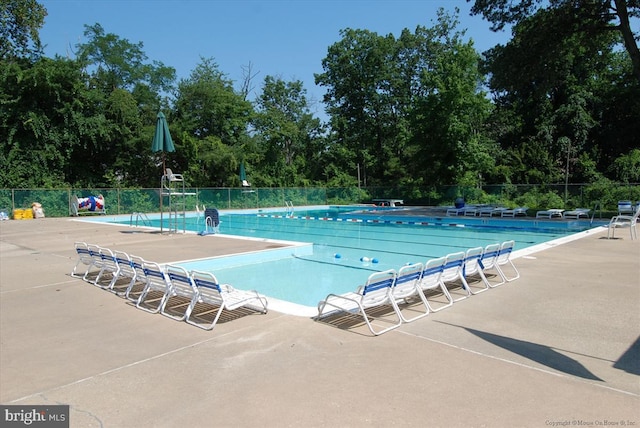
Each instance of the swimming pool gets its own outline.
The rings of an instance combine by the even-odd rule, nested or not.
[[[246,237],[310,243],[306,246],[243,255],[200,260],[178,261],[177,264],[187,269],[213,272],[221,282],[232,284],[239,289],[254,289],[268,297],[272,308],[284,302],[297,313],[308,315],[314,312],[318,302],[331,293],[341,293],[352,291],[366,280],[372,272],[398,268],[407,263],[422,262],[454,252],[514,239],[519,250],[571,235],[591,227],[590,221],[567,222],[453,217],[427,217],[410,215],[404,210],[385,210],[357,207],[314,207],[288,212],[273,210],[261,210],[249,212],[221,212],[220,234]],[[196,233],[204,229],[204,218],[193,215],[186,220],[187,228]],[[157,218],[151,222],[158,228],[160,222]]]

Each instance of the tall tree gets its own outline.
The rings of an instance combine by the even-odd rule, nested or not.
[[[408,97],[397,93],[396,81],[399,77],[397,54],[397,41],[393,35],[382,36],[367,30],[346,29],[341,31],[342,40],[329,47],[327,56],[322,61],[324,72],[315,76],[316,83],[327,88],[327,92],[324,97],[336,143],[342,145],[354,154],[358,165],[343,165],[355,173],[355,167],[359,167],[365,185],[381,184],[386,180],[394,180],[398,177],[390,166],[397,163],[398,149],[406,143],[406,112],[403,105]]]
[[[490,104],[480,89],[482,77],[478,69],[479,57],[471,43],[462,42],[463,34],[457,31],[457,19],[440,10],[437,23],[431,28],[418,26],[413,34],[405,29],[397,40],[392,34],[384,37],[365,30],[346,30],[342,32],[343,39],[330,47],[323,63],[324,73],[316,75],[316,83],[327,87],[325,98],[331,118],[333,144],[339,144],[350,153],[343,168],[355,172],[357,166],[363,167],[364,184],[402,184],[416,182],[433,184],[450,183],[464,176],[477,177],[478,171],[491,169],[492,163],[486,140],[481,136],[483,120],[489,112]]]
[[[200,172],[196,174],[203,182],[192,184],[227,186],[236,184],[239,164],[237,156],[242,149],[242,145],[247,141],[248,126],[253,114],[252,104],[244,99],[244,95],[235,91],[233,83],[220,69],[212,58],[202,58],[188,79],[181,80],[178,85],[173,116],[177,132],[174,139],[178,145],[188,143],[190,148],[183,154],[190,157],[182,159],[184,163],[183,167],[192,166]],[[223,146],[231,155],[224,158],[229,160],[222,165],[214,163],[215,155]]]
[[[569,11],[550,8],[538,10],[534,15],[524,18],[513,27],[513,38],[504,46],[499,45],[485,53],[487,69],[490,75],[490,85],[497,107],[493,123],[498,124],[494,129],[503,129],[503,133],[495,136],[509,152],[505,162],[514,166],[513,175],[505,178],[518,182],[557,182],[566,177],[579,152],[608,154],[599,161],[610,164],[611,158],[637,143],[637,138],[627,131],[624,137],[622,132],[638,120],[626,121],[639,114],[638,103],[627,94],[638,93],[638,82],[633,79],[629,80],[631,67],[625,72],[616,52],[616,33],[600,32],[592,34],[577,30],[581,25],[578,19],[571,27],[566,20]],[[615,139],[600,137],[605,128],[610,136],[617,134]],[[536,145],[535,149],[518,147]],[[620,112],[619,116],[612,115],[613,111]],[[630,62],[627,58],[624,63],[627,67]],[[520,162],[526,167],[518,168]]]
[[[321,131],[320,119],[313,118],[309,108],[306,92],[301,81],[294,81],[288,82],[272,76],[265,76],[262,92],[256,101],[257,111],[253,122],[255,129],[261,136],[264,156],[261,163],[261,169],[264,183],[290,186],[304,184],[301,178],[311,176],[320,155],[318,141]]]
[[[546,30],[568,37],[568,28],[573,33],[581,33],[586,37],[596,37],[601,34],[614,32],[618,33],[630,58],[634,75],[640,83],[640,51],[637,45],[638,33],[632,30],[631,19],[640,17],[640,0],[529,0],[517,2],[502,0],[466,0],[474,3],[471,14],[482,14],[487,20],[493,24],[492,29],[496,31],[503,29],[505,25],[521,23],[539,11],[544,10],[554,13],[557,17],[555,27]]]
[[[139,85],[148,86],[151,91],[157,94],[163,91],[170,91],[175,80],[175,69],[157,61],[147,62],[148,58],[144,52],[142,42],[132,43],[112,33],[105,33],[104,27],[97,23],[91,26],[86,25],[84,34],[88,41],[77,45],[77,58],[84,63],[91,74],[93,85],[108,93],[115,89],[124,89],[134,92]]]
[[[14,58],[30,58],[42,55],[42,47],[38,32],[44,23],[44,19],[47,14],[46,9],[35,0],[0,0],[0,60],[6,60]]]

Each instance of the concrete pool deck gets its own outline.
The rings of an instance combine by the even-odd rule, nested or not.
[[[606,228],[586,233],[584,237],[515,260],[522,277],[378,337],[367,336],[364,328],[341,329],[308,318],[285,315],[271,310],[267,315],[248,315],[219,324],[213,331],[201,330],[182,322],[140,311],[123,299],[68,275],[76,261],[74,241],[83,241],[129,252],[160,263],[269,248],[274,243],[210,236],[134,233],[127,227],[49,218],[34,220],[0,222],[0,400],[1,404],[36,405],[69,404],[71,427],[318,427],[403,426],[470,427],[640,426],[640,240],[630,241],[628,229],[615,232],[619,239],[606,240]]]

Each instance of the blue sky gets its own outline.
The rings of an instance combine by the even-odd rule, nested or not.
[[[476,49],[483,51],[508,40],[510,33],[494,33],[489,30],[490,25],[480,17],[469,17],[470,4],[463,0],[295,0],[289,1],[205,0],[38,0],[49,11],[40,35],[47,56],[72,54],[72,49],[78,42],[87,42],[83,35],[85,25],[101,24],[106,33],[113,33],[132,43],[141,42],[149,61],[157,60],[176,69],[178,79],[187,77],[203,57],[214,58],[219,67],[238,87],[243,77],[242,67],[251,63],[253,72],[259,73],[252,83],[258,92],[266,75],[278,76],[285,80],[301,80],[310,98],[320,102],[325,91],[314,84],[314,73],[322,73],[321,63],[329,46],[340,40],[339,30],[346,28],[366,29],[384,35],[391,33],[398,36],[405,27],[414,32],[417,25],[431,27],[437,18],[436,12],[441,7],[452,13],[457,6],[460,10],[460,29],[467,29],[466,37],[474,40]],[[312,109],[321,115],[322,104]]]

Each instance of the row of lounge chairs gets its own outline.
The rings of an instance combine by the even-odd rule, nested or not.
[[[267,313],[267,299],[254,291],[238,290],[227,284],[220,284],[212,273],[196,271],[187,272],[183,267],[168,264],[163,268],[160,264],[145,260],[140,257],[83,242],[75,242],[78,259],[71,273],[72,277],[80,278],[92,284],[115,293],[135,303],[136,307],[151,313],[160,313],[171,318],[208,330],[213,329],[219,320],[223,310],[232,311],[242,309]],[[84,265],[86,269],[81,273],[77,270]],[[205,318],[212,314],[213,320]],[[197,304],[201,310],[196,311]]]
[[[491,217],[495,216],[500,217],[510,217],[525,216],[527,215],[528,207],[507,208],[484,205],[466,205],[460,208],[451,207],[447,208],[446,215],[449,216],[461,216],[459,215],[468,216]]]
[[[448,208],[446,212],[447,216],[467,216],[492,217],[496,216],[501,217],[510,217],[514,218],[520,216],[526,216],[529,208],[525,206],[524,207],[510,208],[481,205],[468,205],[461,208]],[[536,212],[536,218],[563,219],[572,219],[589,218],[591,210],[587,208],[577,208],[573,210],[555,209],[541,210]]]
[[[355,314],[362,317],[372,335],[379,335],[398,327],[403,323],[410,322],[451,306],[455,302],[519,278],[520,274],[511,260],[511,254],[516,243],[511,240],[504,243],[472,248],[464,252],[451,253],[444,257],[429,260],[425,263],[414,263],[403,266],[397,271],[393,269],[371,274],[365,284],[353,292],[342,294],[329,294],[318,306],[318,320],[346,313],[350,315]],[[371,321],[375,318],[372,313],[390,304],[395,315],[390,325],[376,329]],[[408,317],[403,311],[401,305],[413,305],[416,301],[420,310],[416,316]],[[449,287],[459,288],[455,298],[449,290]],[[437,295],[440,301],[437,305],[434,299]]]

